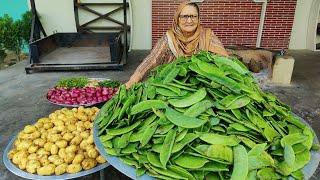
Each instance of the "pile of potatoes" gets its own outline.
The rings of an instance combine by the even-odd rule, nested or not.
[[[41,118],[33,125],[27,125],[18,135],[13,148],[8,154],[9,159],[21,169],[33,174],[37,173],[39,175],[60,175],[66,173],[76,173],[82,170],[87,170],[93,168],[99,163],[105,163],[106,161],[99,153],[95,147],[93,137],[93,121],[99,110],[97,107],[89,108],[82,107],[70,109],[64,108],[56,111],[48,116],[50,117]]]

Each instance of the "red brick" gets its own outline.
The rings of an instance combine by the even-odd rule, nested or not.
[[[202,25],[207,28],[211,28],[225,45],[245,45],[254,47],[256,42],[260,19],[261,3],[255,3],[251,0],[207,0],[200,5],[200,12]],[[290,37],[293,23],[296,3],[296,0],[272,0],[268,2],[262,39],[262,47],[267,48],[279,49],[288,47]],[[178,5],[183,0],[152,0],[152,44],[154,45],[159,38],[171,27],[172,19],[175,11]]]

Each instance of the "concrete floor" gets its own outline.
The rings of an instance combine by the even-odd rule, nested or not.
[[[135,69],[145,56],[147,55],[148,51],[134,51],[129,54],[128,64],[124,67],[124,71],[105,71],[63,72],[45,72],[26,75],[24,69],[26,62],[22,62],[0,72],[0,154],[0,179],[12,180],[13,179],[21,179],[8,171],[4,166],[2,162],[2,157],[3,151],[8,142],[9,138],[28,124],[34,123],[37,119],[47,115],[60,107],[50,104],[45,98],[47,89],[53,87],[58,79],[62,77],[84,75],[89,77],[108,78],[121,81],[126,82]],[[290,54],[294,56],[296,60],[292,80],[292,85],[289,87],[273,86],[269,86],[267,90],[275,94],[285,103],[291,106],[294,113],[308,121],[315,131],[318,137],[320,136],[320,52],[302,51],[290,51]],[[106,175],[106,179],[127,179],[126,177],[111,167],[105,169]],[[81,178],[82,179],[99,179],[99,173]],[[312,179],[320,179],[320,169],[319,166]]]

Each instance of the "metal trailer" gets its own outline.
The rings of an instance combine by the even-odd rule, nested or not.
[[[47,35],[39,19],[35,4],[35,0],[30,0],[31,10],[33,14],[31,32],[29,43],[29,63],[25,68],[27,74],[37,71],[48,71],[71,70],[99,70],[104,69],[119,70],[123,70],[123,65],[126,64],[128,55],[128,39],[127,34],[130,30],[130,27],[127,23],[127,8],[129,7],[129,3],[125,0],[121,3],[81,3],[76,0],[73,1],[74,5],[74,10],[77,32],[73,33],[57,33],[47,36]],[[98,17],[89,21],[80,25],[79,20],[79,9],[95,14]],[[88,26],[98,20],[106,20],[115,23],[120,26],[106,27],[100,27]],[[115,9],[107,13],[103,14],[93,9],[92,6],[120,6]],[[109,16],[119,11],[123,11],[123,23]],[[103,30],[114,31],[112,32],[93,32],[96,30]]]

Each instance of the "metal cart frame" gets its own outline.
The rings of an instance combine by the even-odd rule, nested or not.
[[[125,0],[121,3],[80,3],[76,0],[74,0],[74,9],[77,32],[73,33],[55,33],[49,36],[48,37],[39,19],[35,4],[35,0],[30,0],[32,16],[32,22],[31,33],[29,43],[29,58],[28,56],[29,63],[25,68],[27,74],[36,71],[48,71],[71,70],[99,70],[103,69],[108,70],[123,70],[123,65],[127,63],[128,51],[128,39],[127,34],[131,26],[127,25],[127,9],[129,5]],[[110,52],[111,58],[110,62],[101,63],[67,63],[63,64],[59,63],[47,63],[41,62],[41,57],[42,57],[60,47],[70,47],[103,46],[103,43],[107,43],[110,48]],[[85,23],[80,26],[78,13],[79,9],[87,11],[98,16],[98,17]],[[100,27],[88,26],[92,23],[101,19],[113,22],[120,26],[106,27]],[[112,6],[118,5],[119,7],[105,14],[102,14],[92,9],[90,6]],[[123,22],[113,19],[110,15],[123,9]],[[93,30],[111,30],[116,32],[97,33]],[[123,36],[123,42],[122,44],[121,36]],[[42,34],[43,38],[40,38]]]

